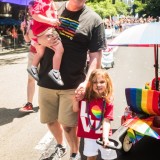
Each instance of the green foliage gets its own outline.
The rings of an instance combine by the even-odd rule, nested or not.
[[[146,13],[146,15],[150,16],[148,15],[155,17],[160,16],[160,0],[147,0],[146,3],[146,7],[145,5],[144,9]]]
[[[131,8],[130,8],[124,3],[120,0],[115,0],[115,4],[112,4],[112,0],[87,0],[86,3],[89,7],[90,7],[96,12],[103,18],[110,16],[114,16],[118,14],[119,15],[129,15],[130,13]],[[136,6],[135,11],[135,13],[139,13],[140,17],[142,15],[151,16],[155,17],[160,16],[160,0],[145,0],[145,4],[142,4],[142,0],[134,0],[134,5]],[[57,1],[67,1],[65,0],[54,0]]]
[[[142,4],[142,0],[135,0],[134,3],[135,5],[136,3],[137,7],[135,11],[137,14],[138,12],[140,16],[144,15],[148,16],[152,16],[155,17],[160,16],[160,0],[145,0],[145,4]]]
[[[87,3],[88,7],[89,6],[103,18],[108,17],[106,16],[111,16],[117,14],[116,9],[113,7],[114,6],[109,3],[106,2],[108,1],[103,1],[102,3],[102,1],[98,3]]]
[[[135,12],[136,13],[142,12],[144,9],[146,5],[147,4],[142,4],[142,2],[137,0],[135,0],[134,5],[136,5]]]
[[[95,12],[96,12],[103,18],[116,15],[118,14],[121,15],[126,15],[128,14],[127,10],[128,8],[124,3],[119,0],[116,0],[116,3],[114,4],[111,3],[111,0],[88,0],[87,2],[87,6],[91,7]]]
[[[116,1],[115,6],[116,9],[118,14],[121,15],[128,15],[128,11],[129,7],[124,3],[120,1]]]

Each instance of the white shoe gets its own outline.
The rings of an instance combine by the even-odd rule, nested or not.
[[[80,153],[77,153],[75,157],[70,157],[70,159],[68,160],[81,160],[81,156]]]
[[[37,81],[39,81],[38,71],[37,67],[35,67],[31,66],[31,67],[27,69],[28,73]]]
[[[60,72],[56,72],[52,69],[48,74],[48,75],[52,80],[58,84],[58,85],[63,86],[64,84],[61,78]]]

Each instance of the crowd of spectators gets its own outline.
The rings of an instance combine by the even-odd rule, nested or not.
[[[116,32],[121,32],[126,29],[130,27],[138,24],[149,23],[154,22],[158,22],[160,21],[160,17],[157,17],[155,18],[151,16],[145,17],[147,18],[142,17],[138,18],[132,17],[124,17],[126,16],[119,18],[106,18],[104,19],[104,23],[106,27],[106,29],[111,29],[109,28],[115,29]]]
[[[24,42],[23,36],[19,26],[11,25],[2,25],[4,26],[0,26],[0,33],[1,43],[0,45],[1,49],[5,49],[3,48],[8,49],[18,47],[20,47]]]
[[[128,17],[122,16],[124,17],[116,18],[118,17],[110,18],[105,18],[104,20],[105,28],[108,29],[113,29],[115,33],[119,33],[126,29],[138,24],[147,23],[155,22],[159,22],[160,21],[160,17],[157,17],[155,18],[151,16],[145,17],[147,18],[143,17],[138,18],[132,17]],[[0,34],[1,42],[0,47],[2,48],[6,48],[6,49],[10,48],[19,47],[23,45],[25,43],[23,37],[22,33],[20,29],[20,26],[16,26],[8,25],[7,26],[3,25],[4,26],[0,26]]]

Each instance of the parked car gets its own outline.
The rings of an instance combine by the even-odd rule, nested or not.
[[[112,68],[114,67],[114,61],[113,52],[113,48],[108,46],[107,45],[107,49],[102,51],[102,63],[101,64],[102,68],[107,68],[105,69]]]

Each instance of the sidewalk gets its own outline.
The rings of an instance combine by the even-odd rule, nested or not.
[[[0,89],[4,93],[0,96],[1,108],[5,110],[5,116],[7,112],[9,114],[7,118],[9,122],[5,125],[1,126],[2,133],[7,133],[8,129],[12,133],[12,137],[10,134],[4,134],[6,140],[2,141],[3,150],[2,151],[5,158],[2,159],[11,160],[6,158],[13,156],[13,154],[17,156],[16,160],[17,159],[23,159],[25,160],[30,159],[35,160],[40,158],[44,148],[52,151],[55,146],[55,139],[50,134],[48,135],[48,129],[42,127],[39,121],[39,113],[31,114],[30,116],[18,117],[18,112],[19,106],[21,106],[26,98],[26,92],[27,74],[26,70],[27,60],[27,56],[28,48],[18,48],[14,50],[5,50],[2,52],[0,52],[0,77],[1,77],[0,81],[1,85]],[[61,160],[68,160],[70,151],[66,141],[68,151],[66,155]],[[37,89],[36,91],[34,101],[35,106],[38,106],[37,93]],[[11,149],[12,144],[8,143],[8,141],[13,143],[17,149],[15,152]],[[83,147],[83,142],[81,142],[80,148],[80,152],[82,153]],[[27,139],[31,139],[31,143],[29,144],[24,141]],[[21,139],[23,134],[23,140],[17,142],[17,138]],[[82,160],[86,159],[83,155]],[[100,160],[99,156],[96,160]],[[20,150],[23,153],[19,154]],[[35,134],[37,136],[31,136]],[[24,142],[26,143],[24,147]],[[32,134],[29,132],[32,131]],[[34,145],[34,149],[32,148]]]
[[[39,116],[38,112],[34,114],[30,114],[30,116],[27,116],[20,119],[17,118],[18,113],[19,114],[18,110],[18,106],[21,106],[26,98],[26,93],[27,73],[26,69],[27,63],[27,59],[28,49],[26,48],[17,48],[19,49],[11,50],[3,50],[3,52],[0,52],[0,84],[1,82],[0,90],[4,92],[3,93],[0,97],[0,105],[1,105],[0,109],[1,111],[0,115],[2,114],[2,110],[9,110],[8,111],[10,115],[6,118],[10,120],[11,122],[7,124],[12,127],[13,126],[14,126],[11,132],[15,132],[13,131],[16,130],[18,122],[18,126],[21,126],[21,122],[25,121],[25,124],[23,124],[23,128],[19,129],[19,133],[20,133],[25,135],[25,137],[30,137],[31,139],[30,134],[26,135],[22,132],[23,130],[26,134],[27,133],[30,131],[26,129],[29,127],[28,122],[31,122],[30,126],[36,126],[37,130],[40,130],[38,134],[32,140],[31,146],[34,146],[34,150],[33,148],[29,149],[26,150],[26,153],[30,153],[30,155],[29,156],[26,154],[22,156],[25,160],[26,158],[27,157],[33,156],[32,158],[33,160],[38,159],[42,156],[40,155],[45,151],[43,150],[53,151],[55,147],[56,143],[55,139],[50,133],[49,136],[47,131],[45,134],[41,134],[46,130],[49,131],[47,129],[41,130],[42,126],[39,121]],[[38,86],[36,86],[35,96],[34,97],[33,104],[38,107]],[[3,151],[5,155],[6,155],[4,159],[9,160],[9,157],[11,157],[12,152],[11,150],[11,154],[7,153],[8,148],[6,150],[4,146],[5,151]],[[67,144],[68,153],[61,160],[65,160],[69,159],[69,154],[70,152],[68,146]],[[23,145],[23,141],[17,143],[17,148],[22,148],[21,146]],[[3,132],[5,132],[5,128],[8,129],[7,125],[3,125]],[[11,134],[15,137],[18,135],[16,132]],[[14,138],[15,139],[11,142],[15,144],[15,140],[18,138]],[[36,133],[33,128],[32,129],[32,133]],[[6,134],[5,135],[6,140],[12,137],[8,138]],[[19,157],[18,153],[15,152],[16,156]],[[5,140],[2,144],[3,147],[4,145]],[[18,119],[13,121],[12,123],[13,119]],[[25,147],[23,147],[24,149],[25,151]],[[2,118],[5,119],[5,117]],[[26,118],[27,120],[24,119]],[[28,143],[27,146],[29,145]]]
[[[3,55],[11,54],[15,54],[16,53],[17,54],[22,53],[30,51],[29,50],[28,46],[24,46],[24,47],[13,49],[14,48],[6,49],[0,49],[0,56]]]

